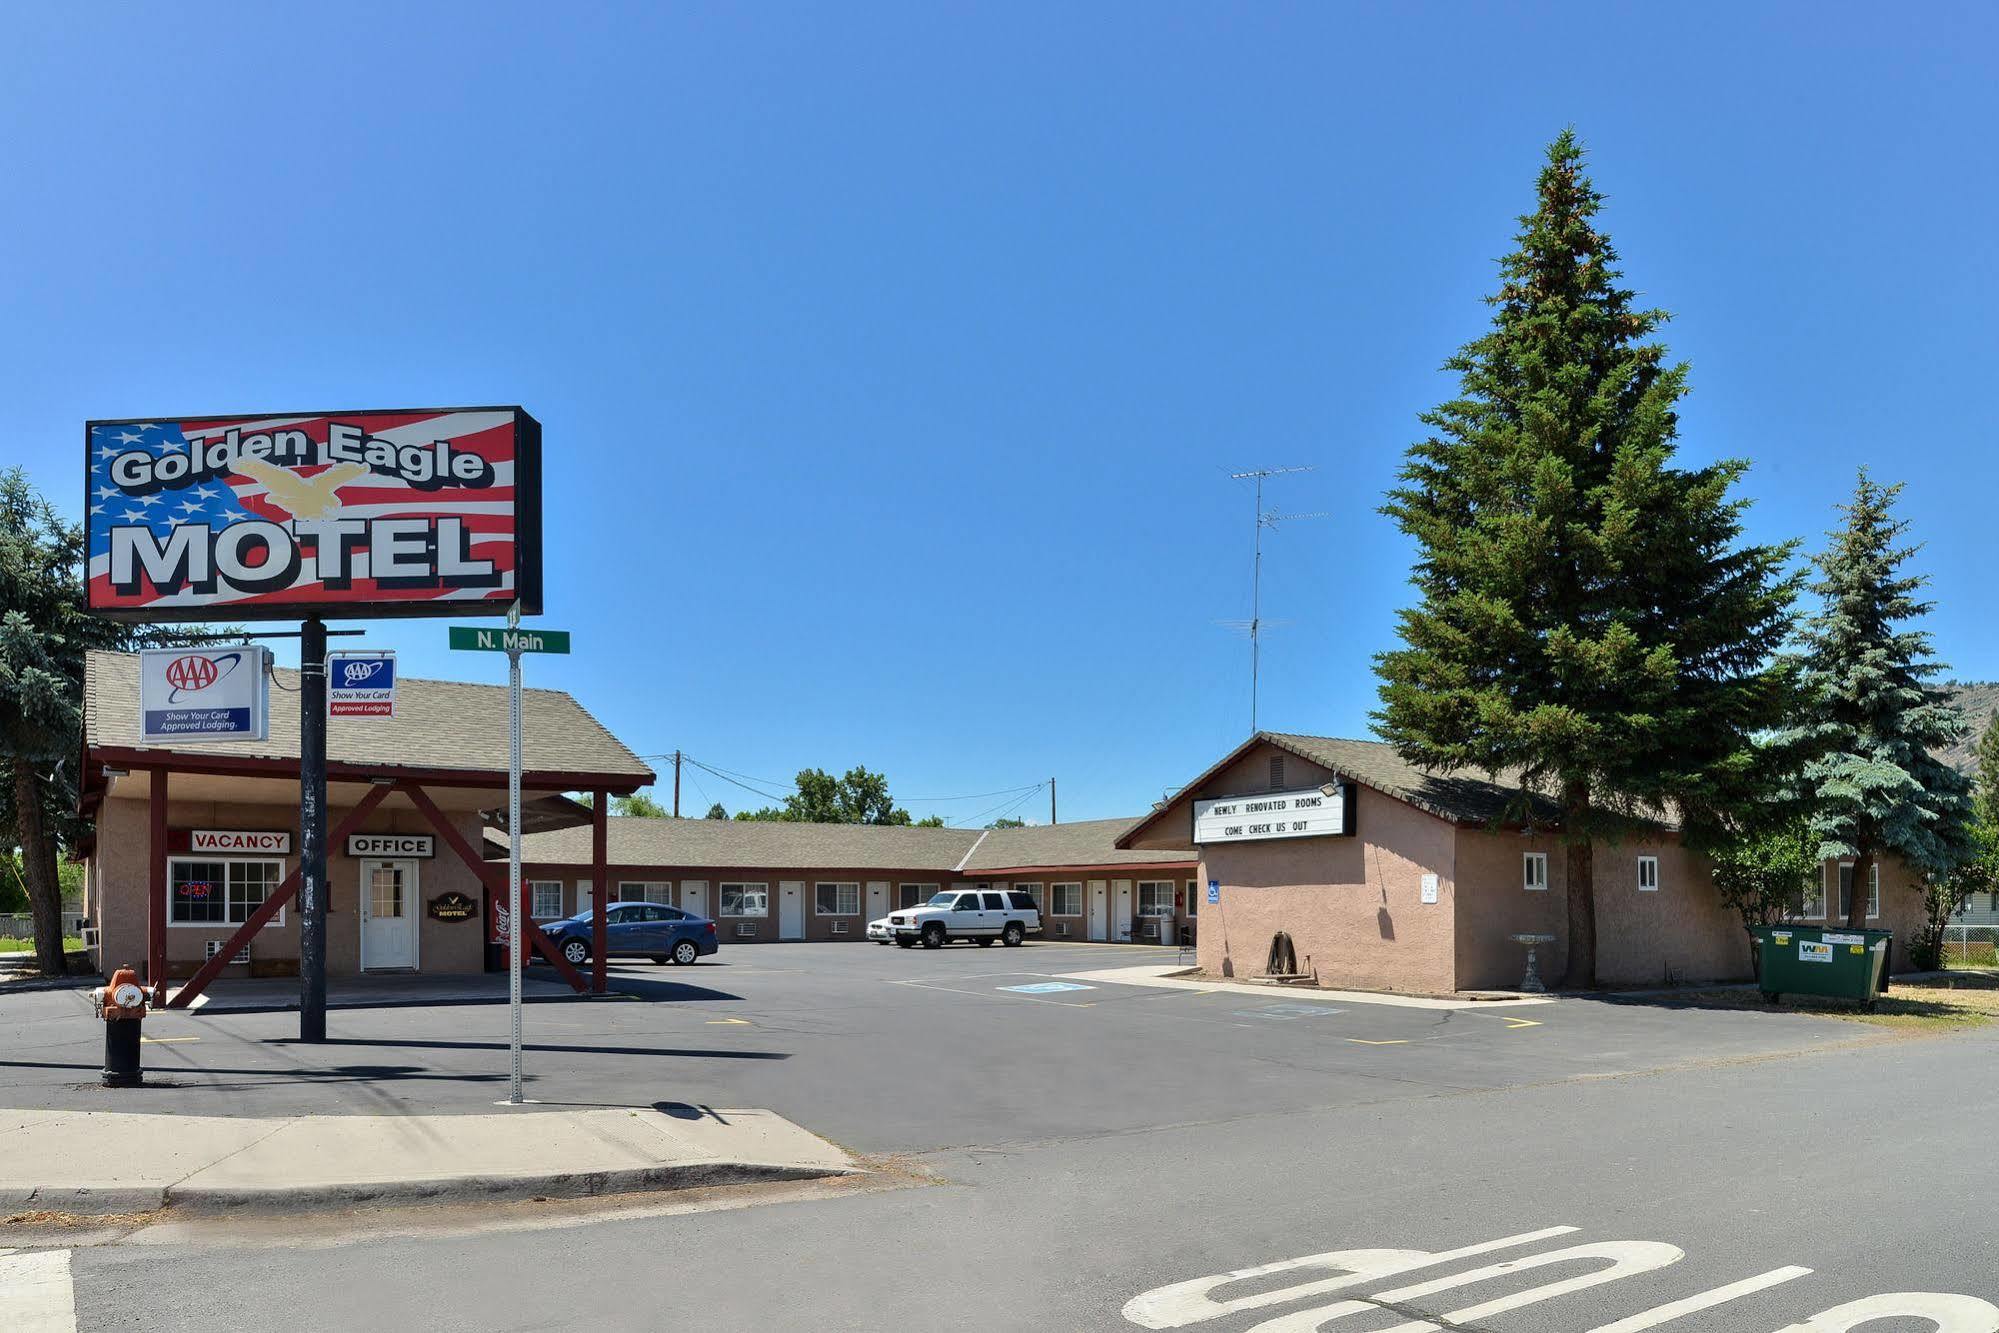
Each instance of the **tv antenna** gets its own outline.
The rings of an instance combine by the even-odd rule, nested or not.
[[[1252,616],[1246,625],[1251,649],[1251,710],[1252,734],[1257,730],[1260,677],[1260,640],[1264,622],[1260,612],[1261,547],[1264,529],[1274,530],[1282,523],[1331,517],[1329,512],[1287,513],[1264,509],[1263,486],[1266,478],[1316,470],[1312,465],[1253,469],[1229,474],[1233,480],[1251,480],[1254,485],[1254,551],[1252,585]]]

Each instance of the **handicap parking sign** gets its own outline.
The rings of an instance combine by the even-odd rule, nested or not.
[[[1219,902],[1219,895],[1220,885],[1218,880],[1210,879],[1207,885],[1207,904],[1216,906]]]

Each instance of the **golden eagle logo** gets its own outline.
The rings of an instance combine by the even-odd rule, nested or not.
[[[315,475],[307,477],[257,458],[241,458],[233,464],[234,470],[263,484],[272,503],[298,519],[323,519],[335,516],[342,508],[337,493],[339,488],[368,474],[367,466],[353,462],[336,463]]]

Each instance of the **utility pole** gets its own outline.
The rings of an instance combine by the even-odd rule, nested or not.
[[[308,1044],[326,1040],[326,919],[328,903],[326,734],[327,730],[326,627],[322,620],[311,616],[301,626],[300,704],[301,714],[300,765],[299,909],[300,919],[300,1040]]]
[[[673,805],[672,813],[676,819],[680,816],[681,773],[682,757],[681,751],[677,750],[673,754],[674,768]]]
[[[1057,824],[1057,802],[1056,779],[1052,776],[1048,781],[1050,797],[1050,825]]]
[[[1236,480],[1251,479],[1254,483],[1254,546],[1252,592],[1252,616],[1248,624],[1252,661],[1251,684],[1251,733],[1257,731],[1260,676],[1260,639],[1262,624],[1260,613],[1261,533],[1267,528],[1274,529],[1281,522],[1329,517],[1328,513],[1284,514],[1262,508],[1263,481],[1268,477],[1316,470],[1312,465],[1258,469],[1230,474]]]

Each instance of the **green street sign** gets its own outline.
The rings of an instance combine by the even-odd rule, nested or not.
[[[570,653],[570,632],[564,631],[450,626],[449,631],[449,647],[454,650],[471,650],[505,652],[517,649],[522,652],[564,654]]]

